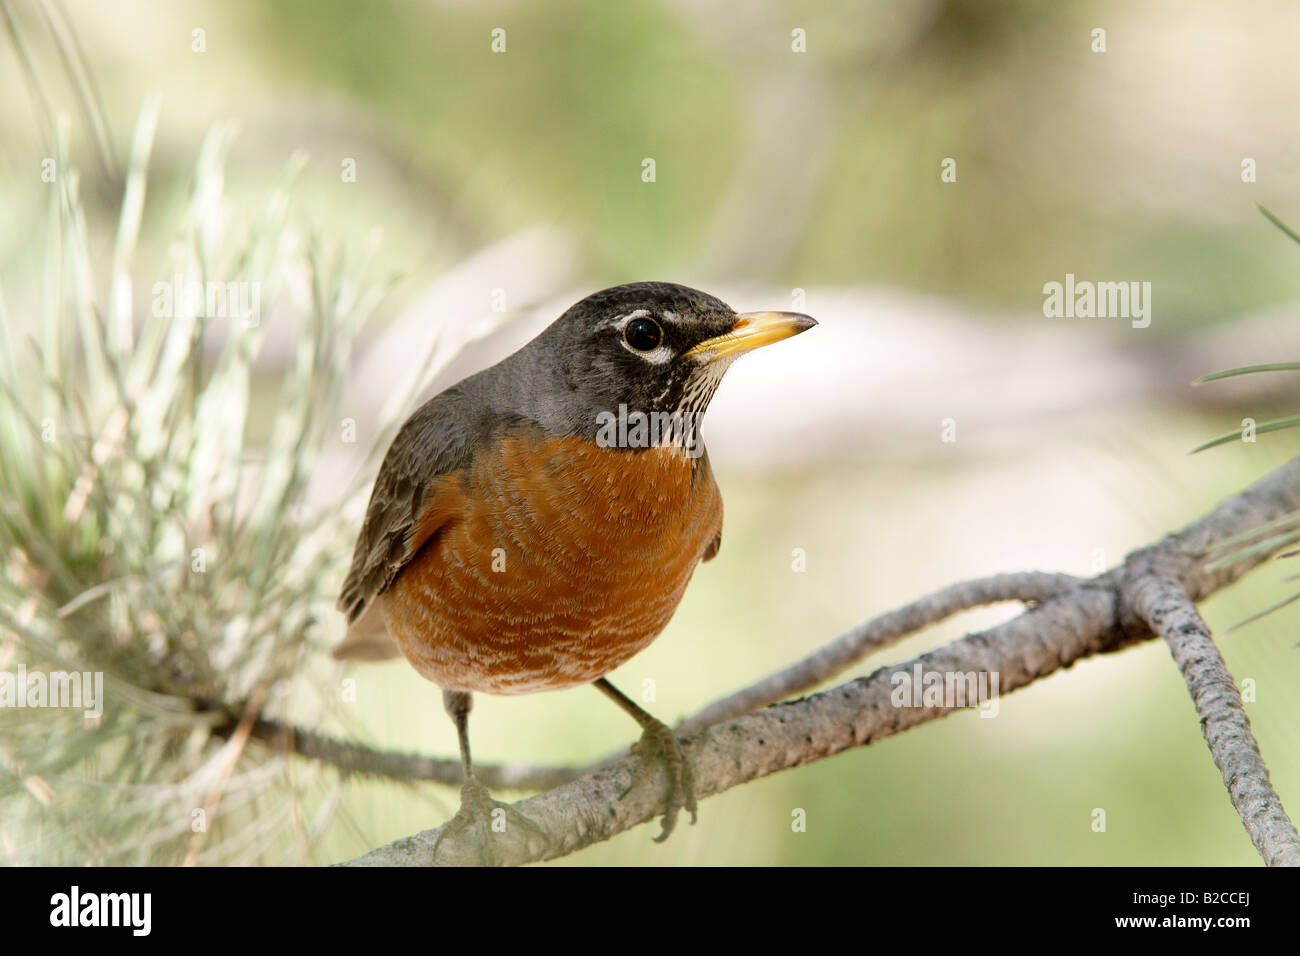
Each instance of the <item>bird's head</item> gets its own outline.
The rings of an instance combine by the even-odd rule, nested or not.
[[[593,294],[575,303],[535,341],[558,387],[564,417],[579,433],[593,436],[610,415],[671,416],[694,432],[728,366],[743,353],[797,334],[817,324],[810,316],[791,312],[738,313],[722,301],[701,291],[670,283],[644,282],[613,287]]]

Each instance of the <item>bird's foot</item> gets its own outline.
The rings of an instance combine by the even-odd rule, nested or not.
[[[501,859],[500,846],[496,838],[506,833],[509,826],[516,826],[538,836],[549,845],[550,839],[537,825],[509,805],[493,799],[487,787],[474,777],[462,786],[461,807],[453,818],[445,824],[433,847],[433,857],[436,861],[441,842],[446,838],[469,829],[477,831],[477,843],[482,864],[490,866],[500,865]]]
[[[671,728],[659,721],[645,729],[639,742],[631,748],[640,759],[641,764],[631,784],[620,796],[620,800],[654,773],[657,764],[661,764],[667,772],[669,780],[668,806],[662,821],[662,829],[654,841],[663,843],[674,830],[680,812],[683,808],[690,813],[692,826],[697,820],[697,805],[692,767]]]

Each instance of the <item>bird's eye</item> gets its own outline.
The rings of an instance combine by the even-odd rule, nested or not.
[[[627,323],[623,331],[624,339],[629,346],[635,350],[642,352],[649,352],[654,350],[662,344],[663,338],[663,332],[659,324],[650,318],[638,317]]]

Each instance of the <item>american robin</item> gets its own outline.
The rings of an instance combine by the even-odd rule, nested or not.
[[[594,684],[642,726],[638,748],[646,774],[662,761],[672,788],[658,841],[668,837],[683,807],[695,818],[696,805],[690,768],[671,730],[603,678],[655,639],[673,614],[697,564],[719,553],[723,504],[698,432],[700,419],[730,362],[746,351],[795,335],[817,324],[810,316],[787,312],[737,313],[712,295],[670,283],[645,282],[610,288],[582,299],[518,352],[436,395],[408,417],[383,457],[339,602],[350,626],[335,658],[376,659],[403,654],[419,673],[442,688],[445,708],[455,723],[465,781],[461,807],[449,829],[477,826],[489,840],[491,811],[498,805],[473,774],[467,728],[473,692],[511,695]]]

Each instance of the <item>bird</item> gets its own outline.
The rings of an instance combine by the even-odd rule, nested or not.
[[[605,676],[651,643],[669,623],[698,564],[715,558],[721,545],[723,503],[700,432],[700,422],[727,368],[743,353],[803,332],[818,323],[803,313],[776,311],[739,313],[711,294],[669,282],[638,282],[605,289],[579,300],[517,352],[436,394],[406,418],[381,461],[338,604],[349,626],[335,659],[372,660],[401,656],[442,691],[444,707],[456,728],[463,778],[460,809],[442,835],[473,827],[490,841],[492,810],[502,807],[474,775],[467,727],[474,694],[513,695],[593,685],[639,723],[643,735],[633,749],[642,761],[634,786],[660,764],[668,771],[668,794],[658,842],[669,837],[683,808],[697,818],[692,771],[672,730],[617,689]]]

